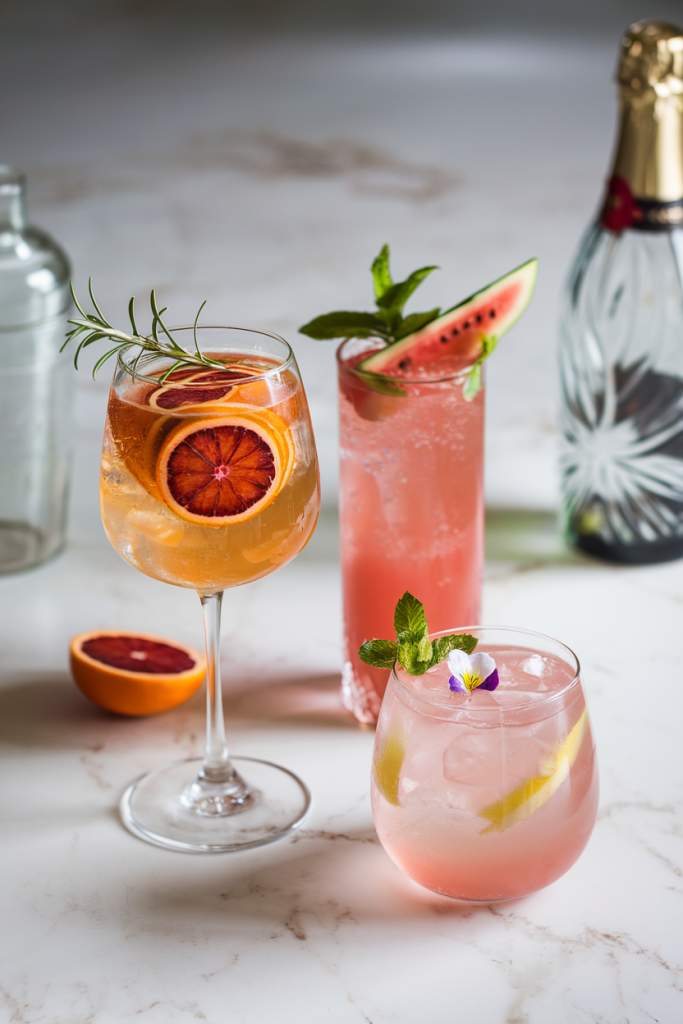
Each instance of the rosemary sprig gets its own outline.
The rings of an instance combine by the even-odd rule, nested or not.
[[[176,369],[182,366],[195,366],[225,368],[224,364],[202,353],[199,347],[197,332],[199,318],[206,302],[202,303],[195,318],[193,332],[195,351],[188,351],[179,345],[161,318],[168,308],[158,309],[154,289],[149,296],[152,315],[151,333],[144,336],[138,329],[135,317],[135,297],[130,298],[128,313],[132,329],[132,334],[117,330],[106,320],[93,294],[92,281],[90,277],[88,286],[90,298],[95,310],[94,314],[85,311],[78,300],[72,282],[70,286],[72,297],[81,316],[67,319],[73,328],[67,335],[61,351],[72,341],[79,339],[74,358],[74,365],[78,370],[78,359],[83,349],[101,340],[113,341],[114,345],[98,359],[93,369],[93,378],[108,359],[115,355],[123,355],[130,350],[139,349],[129,365],[133,376],[138,376],[137,368],[143,354],[150,353],[169,358],[174,361],[160,379],[162,383]]]

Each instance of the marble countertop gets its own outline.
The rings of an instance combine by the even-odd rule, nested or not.
[[[600,820],[585,852],[568,874],[546,890],[517,903],[468,909],[417,888],[392,865],[375,838],[369,804],[369,767],[373,736],[344,713],[339,700],[340,595],[335,513],[335,419],[330,348],[297,342],[320,442],[327,505],[313,542],[291,566],[226,598],[222,664],[229,737],[235,753],[272,758],[299,773],[313,788],[313,811],[295,836],[255,851],[211,857],[174,854],[141,843],[121,828],[116,805],[128,781],[152,766],[202,750],[202,695],[166,715],[132,721],[100,713],[78,693],[68,674],[67,645],[72,634],[100,627],[142,629],[202,644],[197,596],[145,578],[120,561],[104,539],[97,512],[97,476],[107,381],[78,383],[78,434],[69,547],[63,555],[33,572],[0,578],[0,739],[2,743],[0,1021],[24,1024],[224,1023],[439,1024],[635,1024],[683,1020],[683,964],[680,939],[683,898],[683,831],[681,770],[683,563],[644,568],[608,568],[566,553],[555,534],[553,342],[559,283],[579,234],[598,197],[613,128],[612,50],[551,40],[543,47],[501,40],[287,41],[167,39],[164,65],[133,30],[118,22],[100,34],[98,55],[60,64],[46,34],[43,64],[14,88],[4,156],[29,168],[33,216],[66,243],[80,283],[91,274],[113,308],[155,284],[184,319],[207,294],[219,317],[263,325],[294,338],[296,325],[327,307],[369,301],[366,266],[385,238],[392,242],[401,271],[434,260],[445,268],[428,297],[443,303],[444,281],[455,279],[453,300],[537,251],[543,266],[536,303],[491,363],[488,397],[488,553],[484,595],[485,621],[537,629],[569,643],[581,659],[599,753],[602,786]],[[85,24],[77,41],[94,39],[98,25]],[[54,30],[64,53],[75,44]]]

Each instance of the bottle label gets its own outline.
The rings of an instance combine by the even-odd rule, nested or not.
[[[619,232],[625,229],[631,229],[655,232],[669,231],[676,227],[683,227],[683,198],[671,202],[641,199],[634,196],[626,180],[618,175],[614,175],[608,183],[607,195],[600,217],[601,224],[609,230]]]

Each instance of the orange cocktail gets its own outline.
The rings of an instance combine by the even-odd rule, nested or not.
[[[242,358],[209,353],[225,363],[226,372],[178,370],[160,384],[161,369],[156,371],[154,380],[138,380],[127,377],[113,385],[110,396],[101,471],[101,512],[106,533],[114,548],[137,569],[156,579],[208,593],[220,591],[267,575],[294,557],[307,542],[315,525],[319,508],[317,467],[311,435],[301,429],[308,416],[305,394],[291,368],[263,377],[275,368],[272,360],[252,355]],[[193,494],[183,492],[183,476],[190,479]],[[246,514],[239,512],[240,486]]]
[[[229,756],[224,730],[220,678],[220,616],[223,591],[260,578],[280,568],[303,548],[315,528],[319,507],[319,486],[315,447],[306,399],[294,356],[286,341],[263,331],[226,327],[163,328],[152,297],[157,335],[127,335],[95,318],[74,321],[98,337],[104,326],[113,340],[123,339],[110,395],[101,466],[101,513],[107,536],[120,556],[140,571],[163,582],[197,590],[203,607],[207,654],[207,739],[205,756],[155,768],[130,785],[120,802],[123,822],[135,835],[157,845],[190,852],[218,852],[260,846],[288,833],[299,824],[311,803],[308,788],[293,772],[265,760]]]

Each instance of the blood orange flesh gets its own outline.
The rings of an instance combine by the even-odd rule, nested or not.
[[[99,630],[80,634],[72,639],[70,646],[70,658],[73,677],[80,690],[91,700],[104,709],[126,715],[145,715],[161,712],[177,706],[189,698],[202,683],[206,669],[206,659],[192,647],[157,636],[112,630],[104,632]]]
[[[167,410],[177,409],[185,405],[219,401],[233,390],[233,381],[244,379],[244,372],[224,370],[218,370],[199,374],[195,373],[191,378],[185,378],[186,386],[180,386],[174,381],[166,382],[148,395],[148,404],[156,408]]]
[[[157,471],[157,482],[167,504],[180,518],[205,525],[223,525],[240,520],[254,514],[275,495],[281,473],[281,461],[277,445],[260,422],[233,417],[214,421],[210,420],[183,426],[168,437],[160,456]]]
[[[185,672],[195,667],[196,661],[185,651],[171,645],[134,636],[120,635],[99,635],[82,643],[81,650],[91,658],[108,666],[132,672],[139,672],[151,674],[175,674]]]

